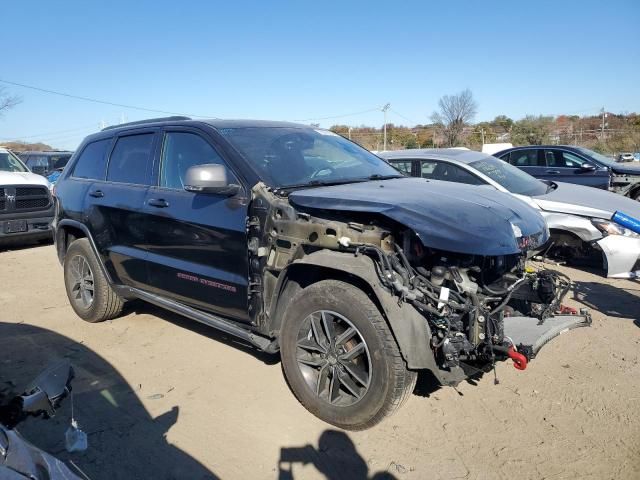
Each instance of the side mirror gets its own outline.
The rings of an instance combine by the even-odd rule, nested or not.
[[[190,167],[186,173],[184,183],[184,189],[189,192],[213,194],[228,196],[234,196],[240,189],[240,185],[233,183],[234,177],[224,165],[214,164],[203,164]]]
[[[594,171],[596,170],[596,166],[590,163],[583,163],[580,168],[584,171]]]

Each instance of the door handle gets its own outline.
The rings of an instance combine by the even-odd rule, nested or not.
[[[96,190],[89,193],[90,196],[96,198],[100,198],[104,197],[104,193],[100,190]]]
[[[558,170],[547,170],[546,173],[549,174],[560,174],[560,171]]]
[[[149,205],[158,208],[165,208],[169,206],[169,204],[166,200],[162,199],[150,199],[148,202]]]

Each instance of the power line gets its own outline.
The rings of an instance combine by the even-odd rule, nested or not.
[[[296,119],[292,121],[299,122],[303,122],[321,120],[333,119],[359,115],[375,111],[379,111],[378,107],[366,110],[352,113],[338,115],[322,117],[302,119]]]
[[[414,124],[415,125],[419,125],[420,123],[413,120],[401,114],[395,110],[391,108],[390,107],[390,111],[396,115]]]
[[[168,111],[135,106],[131,105],[123,104],[102,100],[51,90],[6,80],[0,79],[0,83],[16,86],[41,92],[75,99],[112,106],[148,112],[155,113],[159,113],[171,115],[189,116],[193,117],[208,118],[218,118],[213,116],[189,114]]]

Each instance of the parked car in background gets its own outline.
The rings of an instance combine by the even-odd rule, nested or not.
[[[54,214],[54,204],[49,189],[49,183],[44,177],[31,173],[21,160],[10,151],[0,147],[0,243],[8,241],[19,242],[25,240],[43,240],[52,238],[51,225]]]
[[[537,179],[503,161],[479,152],[448,149],[426,149],[393,151],[378,154],[397,168],[409,175],[432,179],[482,186],[513,194],[541,211],[550,229],[553,253],[573,259],[582,259],[592,254],[594,249],[602,254],[603,265],[608,277],[631,278],[640,276],[640,235],[612,218],[618,211],[635,219],[640,225],[640,203],[613,193],[573,184]]]
[[[93,323],[119,316],[126,299],[141,299],[226,332],[265,352],[280,352],[284,372],[293,393],[309,411],[328,422],[346,429],[367,429],[395,411],[414,390],[418,370],[428,369],[445,385],[456,385],[470,372],[492,365],[494,358],[513,358],[522,369],[543,343],[567,328],[589,324],[589,316],[554,317],[569,286],[568,279],[553,271],[534,272],[525,268],[526,259],[542,249],[550,234],[539,211],[503,192],[405,177],[375,155],[331,131],[290,123],[241,120],[196,120],[174,117],[113,126],[86,138],[56,184],[55,241],[70,304],[79,317]],[[512,300],[521,314],[504,319],[503,311]]]
[[[635,159],[633,154],[631,153],[622,153],[620,154],[619,155],[617,161],[621,163],[628,162],[633,162]]]
[[[73,154],[73,151],[27,151],[18,153],[18,155],[21,159],[33,173],[47,177],[54,172],[60,172],[66,165]]]
[[[588,149],[574,146],[537,145],[535,146],[517,147],[500,151],[493,155],[501,159],[539,179],[571,183],[607,189],[629,197],[635,200],[640,200],[640,166],[616,163],[613,159]]]

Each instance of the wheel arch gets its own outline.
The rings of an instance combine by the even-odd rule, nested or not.
[[[58,222],[55,229],[54,241],[59,262],[63,263],[67,251],[72,242],[80,238],[87,238],[98,264],[110,285],[114,283],[99,254],[93,238],[88,228],[80,222],[68,219],[65,219]]]
[[[365,255],[356,256],[351,253],[336,252],[329,250],[321,250],[294,261],[281,272],[271,297],[269,312],[269,329],[273,335],[278,335],[283,316],[289,301],[302,289],[314,283],[328,279],[340,280],[353,285],[364,291],[377,307],[387,322],[409,369],[425,369],[438,370],[430,345],[431,333],[425,318],[409,304],[401,303],[381,286],[372,260]]]

